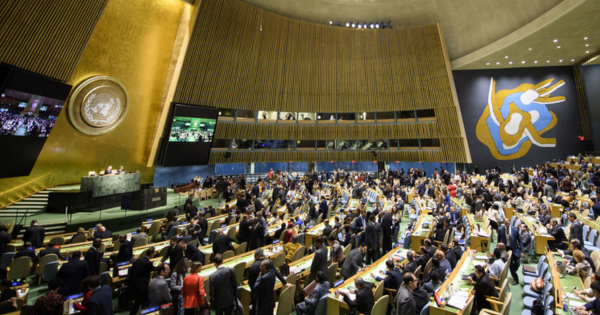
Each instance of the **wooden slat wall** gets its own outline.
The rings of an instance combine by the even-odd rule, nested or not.
[[[108,0],[1,0],[0,4],[0,62],[4,62],[20,68],[63,81],[68,81],[73,73],[92,33],[108,1]]]
[[[219,122],[216,132],[215,139],[294,140],[366,139],[396,139],[439,138],[443,151],[410,151],[382,152],[390,160],[463,162],[467,160],[466,153],[461,137],[457,109],[454,104],[442,39],[437,25],[399,29],[373,29],[365,30],[316,24],[292,19],[265,11],[237,0],[212,0],[202,2],[190,41],[173,101],[179,103],[232,109],[305,112],[371,112],[434,109],[437,121],[395,124],[349,125],[275,125]],[[211,163],[264,161],[372,160],[371,156],[363,152],[234,152],[232,158],[225,160],[221,153],[211,154]]]

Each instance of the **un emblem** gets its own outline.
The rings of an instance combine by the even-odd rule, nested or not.
[[[106,133],[117,127],[122,121],[127,113],[128,105],[128,95],[124,86],[118,81],[113,78],[104,76],[90,78],[81,83],[77,88],[71,97],[69,105],[69,116],[75,128],[84,133],[92,135],[97,135]]]
[[[490,87],[488,95],[488,103],[477,124],[476,131],[477,139],[488,147],[496,160],[511,160],[520,158],[527,154],[532,145],[551,148],[556,146],[556,138],[542,138],[543,134],[555,127],[558,121],[557,116],[548,109],[548,105],[560,103],[567,99],[563,96],[550,96],[554,92],[565,84],[563,79],[553,85],[554,78],[543,81],[537,84],[524,83],[512,90],[501,90],[497,92],[495,88],[496,82],[491,78]]]

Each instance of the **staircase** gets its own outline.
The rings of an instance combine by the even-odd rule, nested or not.
[[[48,202],[48,195],[52,190],[43,190],[24,199],[20,201],[6,207],[0,211],[0,218],[20,217],[28,217],[39,213],[43,213],[46,209]]]
[[[47,223],[41,224],[44,228],[46,237],[47,236],[52,235],[62,234],[67,233],[66,229],[67,227],[67,223],[63,222],[60,222],[56,223]],[[17,236],[17,239],[22,239],[24,232],[25,234],[25,229],[30,226],[29,223],[31,222],[23,222],[26,224],[19,232]]]

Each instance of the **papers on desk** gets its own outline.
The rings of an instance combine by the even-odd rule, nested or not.
[[[463,295],[457,294],[456,294],[452,297],[451,297],[447,304],[448,305],[457,309],[463,310],[466,306],[468,299],[468,297]]]
[[[489,258],[487,256],[481,255],[476,255],[474,258],[474,259],[479,260],[486,260],[486,262]]]
[[[482,231],[480,231],[476,234],[479,236],[484,237],[489,237],[489,234],[486,233]]]
[[[291,274],[295,274],[303,272],[305,269],[306,268],[296,267],[290,267],[290,272]]]
[[[473,261],[473,265],[476,266],[481,266],[485,267],[486,263],[487,262],[479,261]]]
[[[568,300],[568,305],[573,308],[581,307],[582,306],[586,304],[585,302],[578,301],[572,300]]]
[[[350,300],[354,300],[356,299],[356,295],[354,294],[349,293],[349,290],[345,289],[340,289],[339,292],[342,293],[346,293],[348,297]]]

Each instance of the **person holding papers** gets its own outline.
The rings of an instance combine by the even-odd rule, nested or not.
[[[356,277],[354,282],[356,289],[354,290],[348,290],[348,292],[344,291],[336,290],[336,296],[342,294],[344,302],[347,303],[350,308],[354,308],[360,313],[366,315],[370,315],[374,304],[374,296],[372,290],[372,284],[364,281],[361,277]],[[348,296],[352,293],[357,297],[353,300]]]
[[[484,266],[478,265],[475,268],[475,272],[468,277],[467,281],[470,285],[474,285],[475,290],[475,294],[476,304],[477,311],[481,311],[481,309],[489,309],[491,306],[487,300],[486,296],[499,297],[498,293],[496,290],[493,282],[485,272]]]

